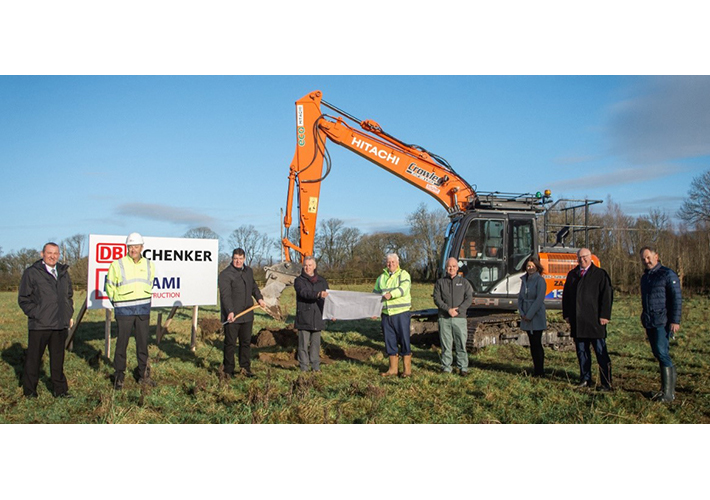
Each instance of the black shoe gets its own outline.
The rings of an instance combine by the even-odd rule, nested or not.
[[[59,394],[55,393],[53,393],[53,396],[56,398],[61,398],[70,399],[74,397],[74,396],[67,391]]]
[[[587,380],[583,381],[575,387],[578,389],[586,388],[591,387],[591,381]]]
[[[142,385],[152,387],[156,387],[157,383],[151,378],[150,377],[146,377],[139,380],[139,384]]]
[[[596,386],[596,391],[603,392],[613,392],[613,388],[611,386],[601,385],[597,387]]]
[[[25,393],[24,396],[25,398],[30,399],[38,398],[38,394],[35,392],[31,392],[33,393]]]
[[[113,385],[114,390],[119,391],[123,389],[124,382],[124,378],[120,376],[116,376],[115,373],[112,377]]]
[[[241,374],[246,377],[249,378],[256,378],[256,375],[249,370],[244,368],[241,369]]]
[[[468,371],[460,371],[459,374],[462,377],[467,377],[469,373]]]

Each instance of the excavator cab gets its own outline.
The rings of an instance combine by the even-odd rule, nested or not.
[[[549,308],[561,308],[562,289],[568,271],[577,265],[575,252],[580,246],[588,246],[588,231],[600,228],[589,224],[589,207],[602,200],[559,200],[550,206],[546,197],[501,193],[479,193],[480,201],[476,208],[453,217],[447,229],[439,274],[444,276],[446,260],[451,257],[457,258],[460,273],[471,282],[474,292],[473,308],[514,310],[517,306],[517,295],[520,289],[526,259],[533,254],[538,254],[545,270],[544,275],[547,285],[545,305]],[[564,239],[570,235],[571,246],[564,246]],[[594,260],[598,266],[598,260],[595,255]]]
[[[524,272],[523,265],[528,256],[534,253],[537,246],[536,220],[534,212],[510,213],[499,211],[471,211],[452,221],[447,229],[443,256],[447,259],[452,256],[458,260],[459,273],[471,282],[475,296],[474,305],[493,306],[512,305],[506,300],[501,303],[501,299],[513,299],[513,306],[519,290],[520,278]],[[443,264],[440,271],[443,275],[445,269]]]

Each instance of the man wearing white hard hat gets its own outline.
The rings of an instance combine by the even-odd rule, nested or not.
[[[148,348],[149,326],[153,281],[155,277],[155,265],[142,255],[144,243],[142,236],[138,233],[131,233],[126,240],[127,255],[112,262],[109,269],[105,285],[105,291],[112,303],[118,327],[118,335],[114,359],[114,388],[119,391],[123,388],[126,366],[126,351],[131,334],[135,331],[139,383],[154,386],[155,382],[151,379],[148,363]]]

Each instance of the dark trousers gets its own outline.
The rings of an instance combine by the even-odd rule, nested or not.
[[[576,350],[580,368],[580,381],[591,381],[591,360],[590,343],[593,347],[599,367],[600,382],[604,386],[611,387],[612,376],[611,375],[611,363],[607,348],[605,339],[578,339],[575,339]]]
[[[142,379],[150,375],[147,371],[148,369],[148,347],[149,327],[150,315],[131,315],[129,316],[116,316],[118,331],[114,361],[114,369],[118,379],[123,380],[127,362],[127,348],[132,332],[135,332],[136,350],[137,357],[139,378]]]
[[[669,354],[669,342],[671,335],[670,330],[665,327],[658,327],[656,328],[646,329],[647,335],[654,357],[658,360],[660,367],[672,367],[673,364]]]
[[[68,392],[67,380],[63,371],[65,344],[68,333],[67,329],[61,330],[29,330],[28,335],[28,348],[27,348],[22,382],[24,395],[36,394],[39,378],[40,365],[45,349],[49,345],[50,369],[53,393],[59,395]]]
[[[530,345],[530,350],[533,362],[534,371],[534,375],[539,376],[544,375],[544,349],[542,345],[542,330],[535,331],[527,331]]]
[[[237,338],[239,341],[239,366],[247,371],[250,371],[251,359],[251,349],[250,351],[253,321],[242,323],[226,323],[225,328],[224,355],[223,360],[223,369],[225,374],[234,375],[235,365],[235,352]]]
[[[411,314],[409,311],[393,315],[381,314],[381,324],[385,342],[386,352],[388,356],[405,355],[411,355],[410,332],[410,322]]]

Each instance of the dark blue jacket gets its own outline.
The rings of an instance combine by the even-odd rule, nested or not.
[[[682,304],[680,281],[676,273],[672,270],[658,263],[653,269],[646,270],[641,278],[642,313],[641,320],[644,328],[667,327],[671,324],[680,324]]]
[[[520,328],[527,332],[547,329],[546,314],[546,310],[544,302],[547,286],[544,278],[537,272],[532,275],[524,274],[521,278],[521,287],[518,296],[518,310],[521,315]],[[522,319],[524,316],[528,320]]]

